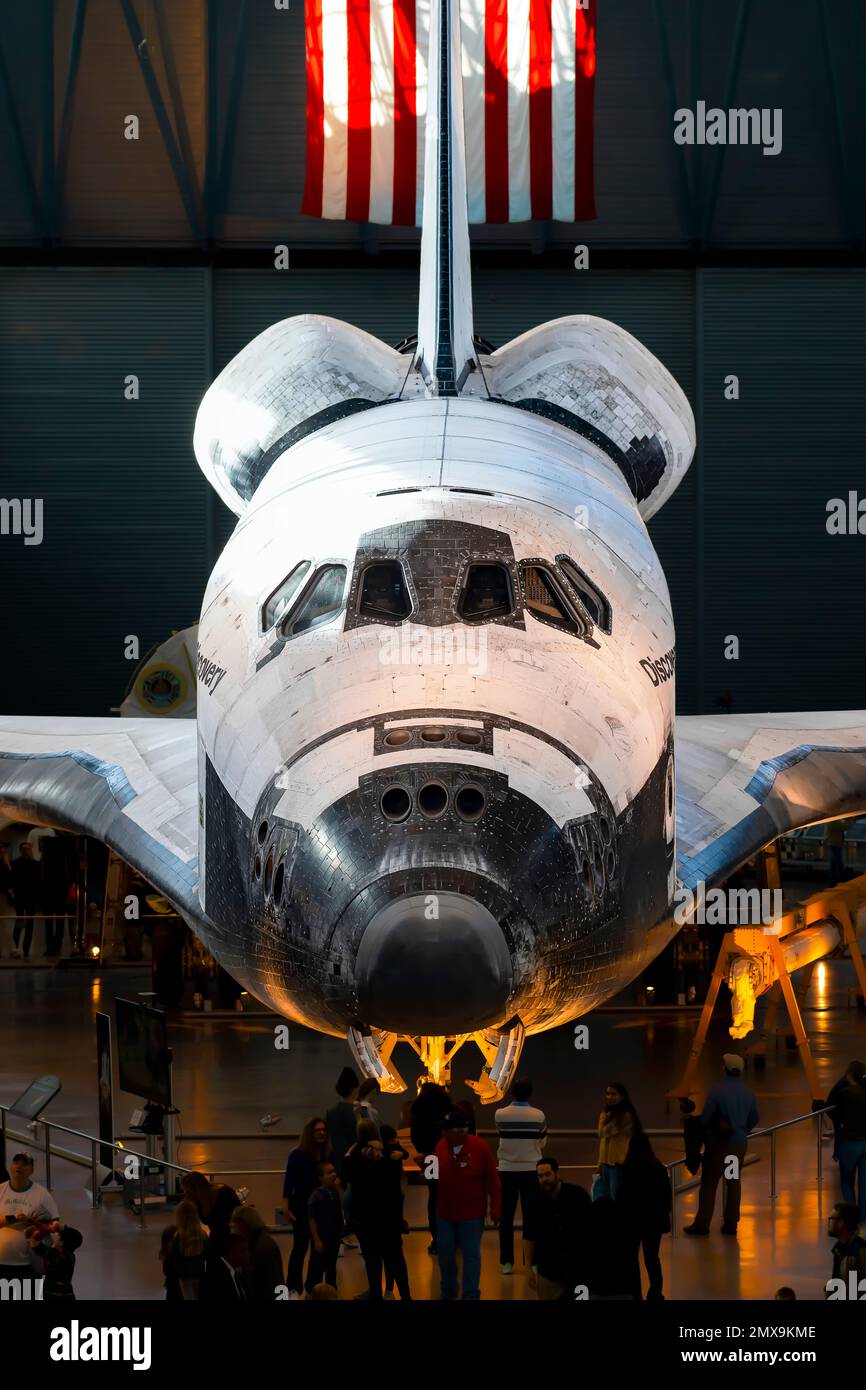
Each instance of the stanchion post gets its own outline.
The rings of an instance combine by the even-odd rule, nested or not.
[[[816,1118],[817,1122],[817,1183],[819,1194],[822,1192],[823,1184],[823,1133],[824,1113],[819,1113]]]
[[[671,1184],[671,1195],[672,1199],[671,1208],[671,1239],[675,1240],[677,1229],[677,1181],[676,1177],[677,1169],[682,1160],[677,1160],[669,1167],[669,1173]]]

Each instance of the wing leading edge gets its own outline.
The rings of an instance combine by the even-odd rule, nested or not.
[[[0,718],[0,813],[13,819],[89,834],[105,842],[170,900],[193,927],[203,919],[197,895],[197,740],[195,719],[42,719]]]
[[[707,889],[717,884],[758,851],[789,830],[866,810],[866,711],[678,717],[676,721],[677,805],[677,874],[682,883],[694,892],[703,881]]]

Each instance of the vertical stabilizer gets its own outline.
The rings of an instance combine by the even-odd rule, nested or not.
[[[456,397],[474,363],[471,278],[463,110],[459,0],[432,0],[428,76],[428,101],[426,127],[418,339],[416,366],[432,394]]]

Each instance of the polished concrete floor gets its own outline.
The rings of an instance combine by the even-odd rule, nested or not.
[[[342,1042],[292,1027],[288,1052],[274,1048],[275,1017],[261,1012],[227,1018],[197,1015],[171,1023],[175,1100],[181,1111],[180,1163],[222,1173],[272,1220],[279,1201],[285,1156],[302,1124],[333,1102],[335,1077],[350,1057]],[[770,1199],[769,1140],[752,1142],[759,1161],[745,1171],[739,1240],[666,1238],[662,1247],[667,1297],[678,1299],[770,1299],[778,1286],[790,1283],[802,1299],[820,1299],[831,1268],[825,1218],[840,1189],[829,1142],[824,1143],[824,1185],[818,1189],[816,1123],[810,1120],[778,1136],[777,1197]],[[680,1081],[699,1012],[620,1008],[589,1016],[589,1048],[576,1051],[572,1027],[527,1040],[520,1072],[531,1077],[552,1130],[594,1128],[606,1082],[617,1079],[628,1085],[646,1128],[675,1131],[653,1142],[665,1162],[682,1157],[678,1109],[667,1110],[665,1092]],[[95,1011],[113,1013],[113,1000],[150,990],[149,968],[65,971],[37,957],[30,966],[0,971],[0,1102],[9,1104],[35,1076],[54,1072],[64,1088],[46,1113],[52,1121],[93,1134],[97,1124]],[[96,1212],[88,1204],[89,1168],[53,1159],[52,1182],[63,1217],[85,1233],[75,1282],[79,1298],[161,1298],[162,1277],[157,1255],[160,1229],[171,1219],[165,1208],[147,1211],[144,1227],[113,1192]],[[804,1011],[821,1087],[826,1092],[852,1058],[866,1058],[866,1013],[856,1008],[851,964],[835,960],[815,969]],[[798,1055],[770,1041],[765,1070],[746,1073],[758,1096],[762,1124],[774,1124],[809,1112],[811,1103]],[[414,1296],[427,1299],[438,1296],[437,1262],[426,1253],[423,1188],[411,1186],[405,1215],[414,1229],[404,1242]],[[514,1276],[500,1275],[496,1234],[490,1230],[484,1237],[482,1295],[490,1299],[531,1299],[518,1239]],[[596,1157],[593,1140],[552,1134],[548,1147],[567,1168],[566,1177],[588,1186]],[[721,1053],[732,1047],[719,1006],[698,1075],[698,1101],[719,1070]],[[340,1292],[348,1298],[366,1287],[360,1254],[352,1250],[339,1263]],[[469,1046],[455,1059],[454,1099],[473,1099],[464,1081],[480,1070],[480,1056]],[[116,1092],[114,1129],[122,1136],[139,1099]],[[689,1221],[697,1198],[694,1187],[677,1198],[677,1228]],[[406,1048],[394,1058],[410,1084],[418,1072],[417,1058]],[[399,1126],[400,1098],[384,1097],[380,1117]],[[278,1125],[263,1136],[258,1121],[267,1111],[282,1116]],[[54,1141],[84,1154],[88,1145],[58,1135]],[[477,1107],[479,1129],[492,1126],[492,1111]],[[3,929],[0,947],[8,965],[8,930]],[[287,1254],[292,1236],[277,1236]],[[40,923],[33,951],[42,950]],[[30,1138],[38,1147],[41,1129]]]

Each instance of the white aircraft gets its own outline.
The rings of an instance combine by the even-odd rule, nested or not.
[[[443,1077],[458,1046],[474,1039],[485,1059],[476,1088],[484,1101],[501,1096],[513,1075],[524,1037],[576,1019],[623,988],[671,941],[677,883],[702,892],[788,829],[863,809],[866,797],[866,712],[674,718],[674,627],[667,585],[645,524],[677,488],[694,452],[694,420],[685,396],[665,368],[626,331],[584,314],[557,319],[494,351],[473,335],[457,24],[452,1],[432,13],[428,113],[418,335],[403,353],[335,320],[305,314],[274,325],[248,345],[207,390],[198,415],[194,444],[201,467],[239,520],[207,586],[198,633],[198,715],[193,719],[0,719],[0,813],[99,836],[167,896],[216,958],[255,996],[289,1019],[348,1039],[360,1067],[390,1091],[404,1088],[391,1059],[396,1042],[410,1042],[433,1077]]]

